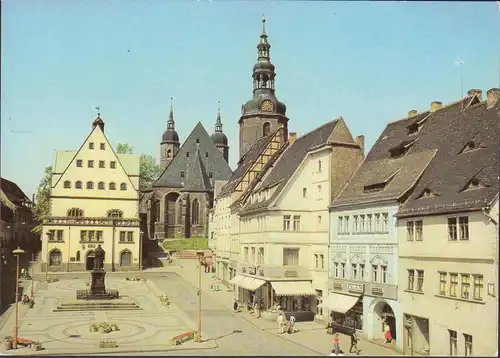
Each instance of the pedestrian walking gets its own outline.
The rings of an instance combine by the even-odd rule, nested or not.
[[[357,338],[356,333],[355,330],[351,336],[351,343],[349,351],[349,353],[353,353],[352,352],[353,347],[355,349],[354,353],[359,354],[358,347],[357,349],[358,336]]]
[[[336,333],[334,336],[333,343],[334,341],[334,350],[336,355],[339,355],[340,353],[340,346],[339,337],[339,333]]]
[[[281,334],[285,333],[284,332],[284,324],[285,319],[282,313],[280,312],[278,315],[277,320],[278,328],[278,332]]]
[[[238,303],[237,299],[235,299],[234,298],[233,309],[236,313],[238,310]]]
[[[291,331],[293,333],[295,332],[294,325],[295,327],[296,320],[295,316],[291,315],[290,317],[290,321]]]

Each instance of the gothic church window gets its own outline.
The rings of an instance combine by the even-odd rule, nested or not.
[[[193,226],[194,225],[198,225],[199,223],[199,203],[197,199],[194,199],[192,205],[192,213],[191,218]]]

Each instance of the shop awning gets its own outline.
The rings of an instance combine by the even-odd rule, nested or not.
[[[266,281],[255,278],[248,277],[244,276],[243,279],[237,282],[236,285],[248,290],[253,291],[254,291],[266,283]]]
[[[317,292],[313,289],[311,281],[287,281],[283,282],[270,282],[275,291],[277,296],[315,296]]]
[[[332,311],[344,314],[348,311],[356,304],[359,299],[360,295],[356,296],[333,293],[330,294],[322,303],[317,306],[320,308],[325,308]]]
[[[236,276],[232,278],[232,279],[227,282],[230,284],[235,284],[237,285],[239,281],[240,281],[246,277],[240,275],[236,275]]]

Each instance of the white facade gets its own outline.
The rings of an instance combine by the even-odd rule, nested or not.
[[[401,342],[397,318],[401,314],[397,295],[398,273],[398,241],[394,215],[398,209],[397,205],[391,203],[387,205],[365,206],[347,210],[333,209],[330,213],[330,265],[329,276],[331,280],[330,289],[330,295],[336,294],[353,295],[359,296],[362,301],[362,313],[358,307],[358,314],[362,315],[362,331],[370,340],[374,339],[379,340],[383,339],[383,326],[382,319],[386,317],[390,327],[396,342],[396,347],[400,348]],[[335,302],[335,298],[331,298],[330,302]],[[390,308],[384,307],[387,304]]]

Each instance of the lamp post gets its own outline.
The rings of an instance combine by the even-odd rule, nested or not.
[[[143,243],[143,238],[144,232],[142,231],[140,231],[139,248],[139,271],[142,271],[142,263],[143,247],[142,249]]]
[[[25,253],[26,252],[18,247],[19,248],[15,250],[14,249],[12,253],[16,256],[17,263],[16,268],[16,277],[15,300],[15,322],[13,336],[13,349],[17,349],[18,335],[18,331],[19,309],[19,279],[20,259],[20,255]]]
[[[201,343],[201,300],[202,272],[202,259],[204,255],[204,251],[197,251],[196,253],[198,258],[199,266],[199,273],[198,294],[198,303],[197,324],[197,328],[198,332],[197,339],[197,343]]]
[[[48,275],[49,257],[49,253],[48,244],[51,238],[51,233],[49,230],[46,234],[47,238],[46,253],[46,258],[45,275],[45,281],[48,281]]]
[[[34,297],[34,266],[36,262],[36,261],[33,260],[30,262],[31,266],[31,292],[30,297]]]

